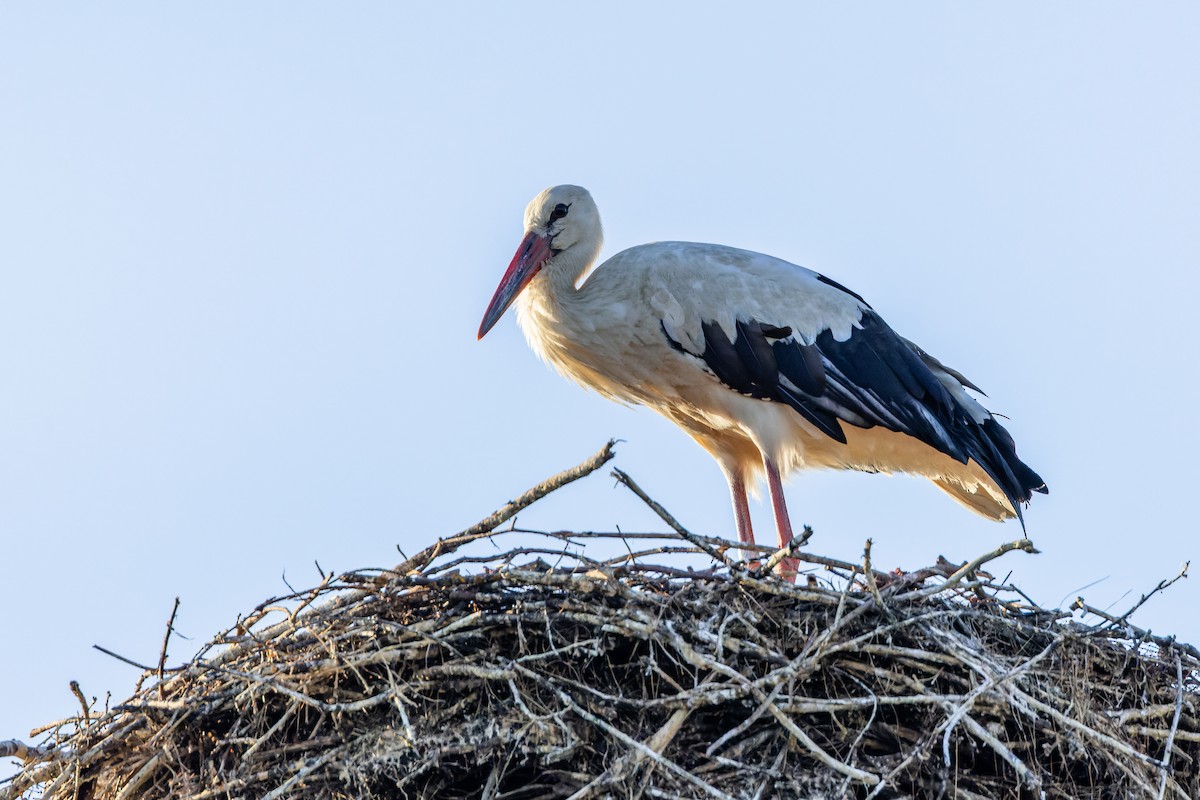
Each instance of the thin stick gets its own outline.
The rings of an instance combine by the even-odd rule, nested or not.
[[[1128,729],[1132,734],[1149,738],[1166,739],[1171,732],[1142,725],[1128,725]],[[1176,730],[1175,741],[1183,741],[1196,743],[1200,743],[1200,733],[1180,730]]]
[[[737,569],[734,563],[720,551],[714,548],[704,539],[693,534],[673,517],[668,511],[652,498],[626,473],[619,469],[614,469],[612,473],[619,483],[627,487],[649,507],[681,537],[688,541],[719,562],[732,569]]]
[[[160,653],[157,672],[159,684],[157,688],[160,700],[165,698],[165,690],[163,684],[165,662],[168,654],[167,650],[170,637],[173,630],[173,626],[180,603],[179,597],[175,597],[174,604],[167,626]]]
[[[697,776],[656,752],[648,745],[634,739],[578,704],[564,690],[556,689],[559,698],[577,714],[608,733],[626,746],[640,752],[642,756],[665,768],[677,776],[719,800],[734,800],[731,796],[712,786]]]
[[[614,448],[617,440],[610,440],[597,453],[578,465],[558,473],[528,490],[479,522],[453,536],[438,541],[435,545],[425,549],[388,571],[392,575],[404,575],[415,569],[423,569],[441,554],[482,536],[490,535],[496,528],[541,498],[566,485],[590,474],[615,457]],[[380,577],[385,582],[388,577],[386,573]]]
[[[567,800],[586,800],[595,796],[610,783],[645,760],[645,750],[635,749],[615,762],[599,776],[570,796]],[[681,708],[676,710],[660,728],[644,743],[653,753],[661,754],[678,733],[691,712],[689,708]]]
[[[944,583],[912,592],[906,595],[906,599],[918,599],[954,589],[962,580],[970,575],[984,564],[1014,550],[1021,550],[1027,553],[1036,554],[1040,552],[1034,546],[1031,540],[1026,538],[1006,543],[968,562],[954,572]]]
[[[1038,700],[1014,685],[1010,690],[1029,706],[1048,715],[1060,723],[1096,740],[1117,751],[1131,758],[1161,768],[1163,765],[1161,761],[1138,751],[1127,744],[1097,730],[1084,723],[1068,717],[1056,708]]]
[[[388,570],[383,570],[372,582],[377,586],[382,586],[398,575],[404,575],[415,569],[423,569],[441,554],[476,539],[491,535],[495,528],[541,498],[562,487],[590,474],[615,457],[614,448],[617,440],[610,440],[603,448],[579,465],[560,472],[527,491],[492,514],[459,534],[443,539]],[[248,648],[258,646],[294,628],[294,623],[284,620],[258,632],[255,636],[216,654],[210,663],[223,664],[233,660]],[[328,614],[358,602],[372,595],[373,591],[363,589],[337,595],[327,603],[309,609],[313,614]],[[108,651],[103,651],[129,663],[133,663]]]
[[[69,686],[72,692],[79,702],[82,709],[82,714],[86,724],[90,724],[91,719],[89,705],[77,681],[71,679]]]
[[[1033,789],[1039,792],[1040,796],[1044,798],[1046,794],[1041,791],[1042,781],[1008,747],[969,714],[964,714],[962,721],[969,731],[984,742],[1014,769],[1022,780]]]
[[[333,757],[341,755],[345,748],[339,747],[328,750],[325,754],[311,761],[300,760],[298,769],[291,777],[264,796],[262,800],[276,800],[285,796],[293,786],[318,769]]]
[[[162,760],[164,754],[160,752],[156,754],[151,758],[130,778],[128,782],[116,796],[113,800],[134,800],[142,786],[150,779]]]
[[[806,544],[813,536],[813,529],[805,524],[799,537],[794,537],[788,544],[774,552],[758,570],[758,574],[764,575],[771,574],[776,566],[786,558],[795,558],[800,548]]]
[[[814,741],[792,720],[773,703],[768,705],[768,710],[776,720],[788,730],[808,751],[816,759],[830,768],[848,777],[870,786],[880,783],[880,776],[861,770],[838,760],[829,754]]]
[[[473,536],[480,533],[490,532],[525,508],[559,488],[586,476],[593,472],[615,457],[614,447],[616,443],[615,439],[610,441],[588,459],[576,466],[560,472],[533,487],[474,525],[466,529],[453,538]],[[420,553],[406,561],[412,562],[421,558]]]
[[[771,769],[767,772],[767,776],[760,785],[752,800],[761,800],[769,789],[780,776],[781,772],[781,768],[788,752],[788,748],[786,744],[781,746]]]
[[[873,543],[873,538],[868,538],[865,543],[864,550],[864,554],[863,573],[869,590],[872,596],[879,607],[887,613],[888,610],[880,594],[871,561],[871,554]]]
[[[1192,645],[1180,642],[1173,637],[1166,637],[1154,635],[1148,630],[1139,627],[1101,610],[1087,604],[1082,597],[1078,597],[1071,607],[1102,618],[1114,623],[1118,623],[1125,628],[1127,635],[1132,639],[1138,639],[1153,642],[1168,650],[1176,649],[1200,660],[1200,649]]]
[[[768,711],[768,706],[774,702],[783,685],[777,685],[772,690],[753,712],[739,724],[726,732],[705,749],[705,755],[711,757],[729,741],[750,728],[762,715]]]
[[[153,670],[153,668],[130,659],[114,652],[102,646],[93,644],[93,648],[111,657],[130,665],[148,672]]]
[[[985,673],[983,683],[970,692],[954,710],[945,724],[942,745],[944,762],[947,767],[951,766],[950,739],[960,721],[969,720],[971,707],[979,697],[1022,674],[1052,652],[1062,642],[1061,638],[1055,638],[1042,651],[1018,666],[998,677]],[[1005,760],[1012,764],[1022,778],[1028,781],[1032,779],[1037,782],[1025,765],[1005,748],[1004,752],[996,750]],[[979,736],[995,749],[996,745],[991,740]]]
[[[1175,711],[1171,727],[1166,741],[1162,765],[1163,772],[1161,779],[1158,796],[1158,800],[1164,800],[1170,774],[1170,766],[1175,738],[1182,713],[1184,686],[1182,662],[1180,655],[1176,651],[1175,656],[1177,671],[1177,694]],[[1186,565],[1180,575],[1186,574],[1187,567]],[[1158,590],[1165,587],[1160,583]],[[1178,575],[1173,581],[1178,580]]]
[[[832,570],[843,570],[853,575],[862,573],[863,565],[806,552],[795,552],[793,556],[807,563],[824,566]],[[875,575],[877,579],[881,578],[886,579],[891,576],[886,573],[875,569]]]
[[[1119,617],[1121,625],[1135,612],[1151,598],[1156,594],[1163,591],[1181,579],[1187,577],[1190,565],[1190,561],[1186,561],[1177,575],[1168,580],[1162,580],[1151,590],[1143,595],[1132,607]]]

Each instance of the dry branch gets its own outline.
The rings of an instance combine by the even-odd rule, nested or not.
[[[24,761],[41,760],[53,752],[53,747],[37,746],[31,746],[22,741],[13,739],[13,740],[0,741],[0,757],[5,758],[13,757]]]

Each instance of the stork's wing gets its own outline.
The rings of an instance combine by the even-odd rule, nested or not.
[[[808,345],[780,320],[736,319],[732,339],[720,323],[702,321],[703,350],[699,353],[673,338],[665,323],[662,330],[675,349],[699,359],[718,380],[742,394],[789,405],[823,433],[845,444],[843,423],[863,428],[879,426],[911,436],[964,464],[971,458],[997,483],[1019,515],[1020,503],[1028,501],[1032,491],[1045,491],[1044,481],[1018,459],[1012,437],[984,408],[967,395],[962,386],[971,384],[901,338],[863,302],[862,316],[848,337],[840,340],[828,328],[819,332]]]

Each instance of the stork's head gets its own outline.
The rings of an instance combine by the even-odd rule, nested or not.
[[[525,236],[498,287],[485,313],[478,332],[480,339],[491,329],[520,293],[541,270],[552,270],[567,273],[571,281],[576,280],[596,257],[602,242],[602,229],[598,211],[587,189],[572,185],[560,185],[545,189],[528,204],[525,213]]]

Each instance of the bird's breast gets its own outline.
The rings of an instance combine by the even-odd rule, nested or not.
[[[518,322],[531,349],[541,358],[570,380],[620,402],[644,404],[648,402],[653,388],[647,383],[646,366],[661,355],[655,351],[668,349],[647,335],[644,315],[633,298],[607,297],[562,297],[546,291],[545,287],[531,285],[518,301]]]

